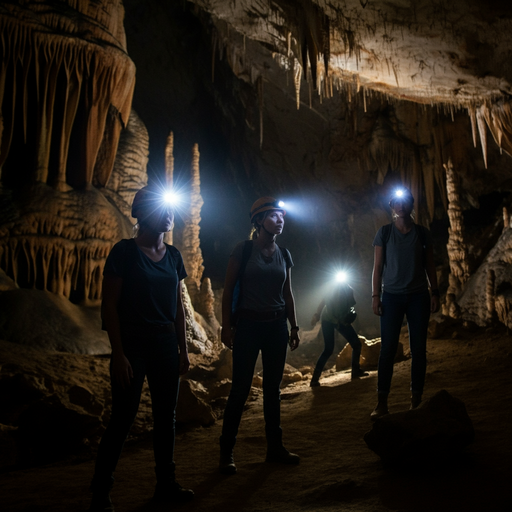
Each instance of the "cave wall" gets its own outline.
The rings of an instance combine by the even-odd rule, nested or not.
[[[437,240],[436,259],[443,288],[447,288],[447,199],[444,166],[450,158],[461,181],[461,203],[463,211],[477,211],[481,200],[499,192],[496,208],[488,208],[468,236],[479,237],[486,228],[479,223],[493,222],[510,190],[510,157],[498,148],[484,124],[480,133],[467,110],[448,105],[398,100],[353,80],[326,97],[302,76],[299,89],[296,85],[295,67],[286,68],[274,49],[251,40],[209,14],[188,4],[164,8],[157,2],[140,2],[127,0],[126,28],[129,52],[140,70],[134,102],[150,131],[150,169],[159,172],[164,136],[171,129],[183,140],[195,133],[201,153],[202,209],[201,240],[206,275],[221,287],[230,249],[247,234],[249,226],[244,214],[258,196],[270,194],[288,201],[287,224],[279,242],[291,250],[295,263],[293,274],[300,323],[307,323],[321,296],[321,286],[331,278],[333,266],[347,266],[352,270],[359,310],[358,328],[368,335],[378,334],[377,320],[370,312],[370,296],[373,237],[379,226],[390,221],[388,199],[392,186],[400,181],[411,187],[416,198],[417,221],[432,228]],[[151,33],[151,46],[158,49],[154,65],[140,43],[147,32]],[[177,161],[188,168],[189,156],[177,154]],[[487,134],[486,153],[482,152],[481,134]],[[496,242],[496,232],[485,245]],[[150,95],[154,87],[159,93]]]

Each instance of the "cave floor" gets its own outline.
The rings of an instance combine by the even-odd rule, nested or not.
[[[224,476],[217,473],[218,454],[217,441],[221,427],[220,421],[212,427],[180,431],[177,436],[176,455],[178,481],[184,486],[193,488],[196,495],[193,502],[172,508],[181,511],[320,511],[479,512],[512,510],[512,493],[510,483],[512,472],[512,337],[504,328],[472,331],[461,331],[449,339],[429,340],[425,399],[443,388],[464,402],[475,429],[475,440],[455,461],[417,469],[401,470],[385,468],[378,456],[367,448],[362,435],[371,428],[369,415],[375,403],[376,371],[362,380],[351,382],[346,373],[333,374],[322,380],[323,386],[312,390],[305,382],[283,389],[282,420],[286,447],[301,455],[301,463],[296,468],[265,464],[265,440],[260,397],[250,404],[244,415],[235,454],[238,472],[235,476]],[[62,462],[42,467],[13,471],[0,475],[0,508],[5,512],[41,512],[86,511],[89,501],[88,485],[93,469],[93,459]],[[152,505],[150,501],[154,484],[151,441],[146,439],[126,446],[119,464],[112,496],[117,512],[164,511],[170,507]],[[396,365],[390,400],[390,412],[407,409],[410,364],[408,360]]]

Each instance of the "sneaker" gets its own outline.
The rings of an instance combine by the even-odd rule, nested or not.
[[[166,502],[181,503],[189,501],[194,498],[194,494],[193,490],[183,488],[178,482],[171,480],[167,482],[157,482],[157,483],[153,497],[153,501],[158,502]]]
[[[369,373],[361,369],[357,369],[359,370],[353,370],[351,374],[351,379],[357,379],[357,378],[369,376]]]
[[[226,475],[230,475],[234,474],[238,471],[234,462],[233,450],[224,452],[222,450],[221,453],[219,463],[219,472]]]
[[[277,449],[267,450],[266,463],[278,463],[283,464],[296,465],[300,463],[300,459],[299,455],[290,452],[283,446]]]

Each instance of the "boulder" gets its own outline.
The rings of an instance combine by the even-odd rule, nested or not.
[[[408,465],[442,461],[455,455],[474,440],[474,429],[463,402],[452,396],[447,390],[441,390],[428,400],[423,402],[417,409],[387,415],[375,421],[371,430],[364,435],[364,439],[368,447],[378,455],[386,463],[396,465]]]
[[[186,423],[198,423],[204,426],[212,425],[216,419],[212,409],[206,401],[208,396],[207,390],[198,382],[190,380],[181,380],[178,402],[176,410],[176,418],[177,422]]]

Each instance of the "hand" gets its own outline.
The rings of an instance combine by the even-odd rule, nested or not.
[[[373,313],[378,316],[382,316],[382,303],[380,299],[380,296],[374,296],[372,299],[372,305]]]
[[[111,362],[112,360],[112,377],[114,381],[118,384],[124,389],[130,386],[131,382],[131,379],[133,379],[133,371],[131,365],[129,361],[126,357],[123,352],[113,352]]]
[[[221,331],[221,340],[224,345],[228,348],[232,350],[233,346],[233,342],[235,331],[235,329],[230,327],[226,328],[223,327]]]
[[[439,296],[435,295],[434,294],[431,298],[431,308],[430,306],[431,313],[436,313],[440,308],[440,300]]]
[[[188,372],[190,365],[190,363],[187,350],[182,350],[184,351],[180,351],[179,358],[180,362],[179,369],[179,376],[183,375]]]
[[[314,313],[314,314],[311,321],[311,326],[314,327],[319,320],[319,316],[318,313]]]
[[[299,346],[300,342],[299,333],[297,329],[293,329],[292,331],[291,329],[290,335],[289,344],[291,351],[294,351]]]

